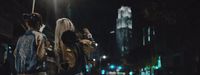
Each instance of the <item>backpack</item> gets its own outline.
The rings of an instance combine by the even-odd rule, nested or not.
[[[37,69],[39,62],[38,62],[36,54],[37,50],[36,43],[35,34],[31,31],[26,31],[24,35],[20,37],[17,43],[16,48],[16,55],[15,64],[15,68],[17,73],[33,73],[37,71]]]

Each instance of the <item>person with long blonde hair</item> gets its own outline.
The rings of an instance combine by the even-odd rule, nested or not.
[[[86,50],[92,51],[91,50],[93,49],[92,45],[91,47],[92,41],[85,39],[79,39],[79,38],[75,32],[75,28],[72,22],[67,18],[61,18],[56,21],[55,38],[55,43],[54,47],[56,58],[58,69],[59,74],[61,75],[70,74],[75,75],[73,74],[78,74],[78,75],[82,73],[84,69],[85,65],[86,61],[87,62],[86,58],[84,58],[86,53],[85,54]],[[80,70],[81,66],[83,68]],[[83,63],[80,63],[81,62]]]
[[[55,35],[55,41],[54,48],[56,56],[56,60],[58,68],[58,71],[62,70],[62,69],[61,65],[65,63],[64,62],[62,59],[64,59],[64,54],[63,50],[67,49],[66,48],[66,45],[65,47],[61,39],[61,37],[63,32],[68,30],[73,31],[75,31],[74,25],[72,23],[68,18],[60,18],[62,19],[58,19],[56,22]],[[69,62],[69,57],[70,55],[69,55],[66,57],[68,60],[67,59],[68,65],[69,63],[72,68],[73,66],[73,64],[71,64],[75,62],[73,57],[73,53],[72,55],[71,53],[71,58]],[[70,52],[66,53],[69,54],[69,53]]]

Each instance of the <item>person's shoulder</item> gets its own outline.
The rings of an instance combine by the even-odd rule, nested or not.
[[[36,37],[43,38],[43,39],[46,38],[46,35],[40,32],[36,31],[32,31],[33,33],[33,35],[34,33]]]

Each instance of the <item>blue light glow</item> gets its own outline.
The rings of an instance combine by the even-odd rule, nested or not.
[[[89,66],[88,65],[84,66],[86,67],[86,72],[89,72]]]
[[[157,64],[152,67],[155,69],[160,69],[162,67],[161,64],[161,56],[159,56],[157,62]]]
[[[111,69],[115,69],[115,65],[111,64],[109,68]]]
[[[131,71],[130,70],[129,75],[133,75],[133,71]]]
[[[104,75],[106,73],[104,69],[102,69],[101,72],[102,75]]]
[[[117,69],[120,70],[122,69],[122,66],[118,66]]]
[[[150,69],[147,67],[146,66],[143,70],[143,67],[140,71],[140,75],[150,75]]]

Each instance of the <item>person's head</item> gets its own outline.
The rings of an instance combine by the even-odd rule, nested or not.
[[[23,19],[27,28],[30,29],[32,29],[39,30],[42,25],[42,16],[38,13],[34,13],[30,14],[23,14]]]
[[[55,49],[60,49],[57,47],[61,47],[61,43],[64,43],[60,41],[62,41],[61,38],[61,37],[63,33],[64,32],[70,30],[68,31],[72,31],[75,32],[75,28],[72,22],[67,18],[61,18],[56,21],[55,35]]]
[[[61,38],[61,39],[64,44],[69,46],[76,43],[77,41],[78,43],[78,38],[75,32],[73,31],[68,30],[64,32],[63,31]]]

